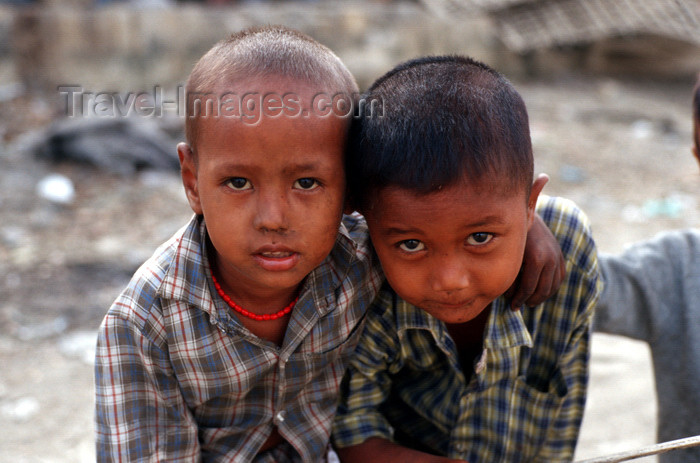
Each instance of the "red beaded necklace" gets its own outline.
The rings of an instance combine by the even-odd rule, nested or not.
[[[270,314],[259,315],[246,310],[237,304],[227,295],[225,293],[218,282],[212,271],[211,274],[215,288],[223,300],[234,310],[238,313],[248,318],[258,321],[274,320],[282,317],[290,313],[292,309],[298,300],[299,296],[298,296],[287,306],[276,313]]]

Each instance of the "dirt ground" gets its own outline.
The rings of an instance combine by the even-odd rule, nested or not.
[[[131,177],[110,175],[88,167],[42,163],[26,153],[24,137],[7,135],[0,149],[0,384],[0,461],[70,463],[94,461],[92,413],[93,401],[92,360],[95,331],[108,306],[140,262],[147,258],[158,244],[175,232],[191,215],[175,173],[144,172]],[[693,82],[673,84],[631,82],[606,78],[572,78],[549,82],[516,82],[528,105],[538,170],[552,177],[544,192],[572,198],[589,214],[601,251],[618,252],[626,243],[648,237],[663,229],[688,227],[698,224],[699,170],[691,155],[690,93]],[[635,448],[655,442],[655,398],[647,345],[615,336],[595,335],[589,401],[577,457],[586,458]],[[75,198],[65,206],[53,203],[37,194],[37,183],[51,173],[61,173],[75,186]],[[12,123],[6,117],[0,121],[5,131]]]

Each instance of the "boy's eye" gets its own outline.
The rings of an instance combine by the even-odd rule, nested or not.
[[[234,177],[227,180],[226,185],[232,189],[238,191],[251,189],[252,185],[248,179],[240,177]]]
[[[484,232],[478,232],[470,235],[467,239],[467,243],[470,245],[477,245],[475,246],[483,245],[489,242],[493,238],[493,234]]]
[[[320,185],[317,180],[313,178],[301,178],[296,180],[294,184],[294,188],[305,190],[310,190],[314,189]]]
[[[409,239],[399,243],[399,248],[404,251],[411,253],[421,251],[425,249],[425,245],[421,241],[413,239]]]

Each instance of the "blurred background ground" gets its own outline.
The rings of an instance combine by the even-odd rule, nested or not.
[[[428,53],[457,52],[475,55],[508,74],[524,97],[529,109],[538,172],[547,172],[551,179],[544,192],[572,198],[588,213],[601,251],[617,252],[630,242],[650,237],[661,230],[696,226],[700,209],[700,170],[691,155],[691,91],[700,62],[698,47],[656,35],[635,34],[593,41],[584,46],[558,46],[516,54],[503,45],[492,19],[476,10],[458,20],[443,19],[417,2],[245,2],[226,5],[161,5],[158,10],[138,8],[138,4],[109,5],[85,10],[64,7],[47,16],[18,6],[0,6],[0,35],[7,39],[0,51],[0,243],[0,461],[72,463],[94,461],[92,413],[93,400],[92,365],[95,331],[105,311],[138,265],[191,216],[176,171],[126,169],[118,173],[94,166],[37,159],[32,151],[52,122],[66,114],[57,85],[79,86],[89,91],[152,92],[157,84],[170,93],[184,81],[195,58],[226,33],[253,23],[281,22],[306,31],[338,52],[364,86],[402,59]],[[620,337],[595,334],[590,394],[577,458],[587,458],[655,443],[655,393],[647,345]],[[179,139],[178,118],[150,118],[174,141]],[[193,34],[181,33],[177,41],[163,39],[184,17],[193,25]],[[39,34],[21,36],[21,25]],[[111,28],[102,28],[108,8]],[[102,52],[88,59],[84,53],[90,49]],[[34,36],[39,45],[19,41]]]

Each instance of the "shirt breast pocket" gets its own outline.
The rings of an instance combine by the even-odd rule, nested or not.
[[[318,393],[330,386],[335,394],[350,359],[354,352],[360,337],[364,325],[360,322],[346,335],[333,336],[327,339],[334,342],[328,342],[316,346],[316,350],[307,345],[289,357],[287,369],[287,377],[288,385],[293,389],[313,390],[318,389]]]
[[[363,313],[361,316],[342,318],[334,314],[319,319],[302,343],[295,354],[317,359],[328,358],[335,358],[348,352],[354,352],[364,327],[365,318]]]
[[[561,371],[557,368],[550,377],[548,382],[538,381],[537,383],[525,377],[517,377],[512,385],[510,404],[510,414],[508,421],[510,423],[508,445],[515,445],[514,453],[518,455],[527,456],[526,460],[535,457],[545,447],[548,437],[555,436],[563,413],[569,413],[565,404],[569,396],[569,389]]]
[[[354,352],[362,333],[364,326],[364,319],[350,330],[345,330],[335,336],[329,338],[327,343],[314,350],[303,350],[298,354],[304,357],[309,361],[319,364],[324,364],[333,363],[342,360],[346,363]]]

